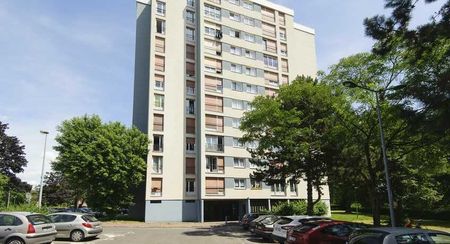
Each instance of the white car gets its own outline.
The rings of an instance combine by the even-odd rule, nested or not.
[[[292,228],[301,225],[306,222],[311,221],[328,219],[330,218],[318,216],[309,216],[301,215],[299,216],[287,216],[281,217],[278,221],[274,223],[274,226],[272,234],[272,239],[282,244],[286,241],[287,235],[287,231]]]

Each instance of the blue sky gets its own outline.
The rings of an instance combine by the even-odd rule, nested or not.
[[[20,177],[32,184],[39,184],[44,138],[38,130],[48,130],[50,134],[47,149],[46,172],[50,169],[49,162],[55,158],[56,154],[52,149],[57,126],[61,121],[85,114],[98,114],[106,121],[120,121],[130,126],[132,115],[132,102],[134,62],[135,26],[135,0],[91,0],[87,1],[35,0],[22,1],[12,0],[2,0],[0,6],[0,121],[9,123],[10,129],[7,133],[18,137],[26,147],[28,166]],[[372,41],[364,36],[363,19],[383,12],[383,0],[273,0],[295,10],[297,22],[316,29],[316,44],[319,68],[323,70],[343,57],[370,49]],[[421,5],[415,12],[414,25],[427,21],[429,17],[442,4],[442,0],[432,5]],[[166,0],[175,2],[184,0]]]

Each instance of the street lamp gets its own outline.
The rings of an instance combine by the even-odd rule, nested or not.
[[[43,185],[44,171],[45,161],[46,151],[47,135],[50,133],[47,131],[42,131],[41,129],[40,133],[45,135],[44,150],[43,156],[42,169],[41,174],[40,187],[39,194],[38,207],[41,208],[42,204]]]
[[[393,201],[393,196],[389,174],[388,164],[387,160],[385,143],[384,138],[384,133],[382,123],[382,119],[380,106],[379,97],[380,93],[387,90],[396,90],[400,89],[404,87],[404,85],[401,85],[390,88],[384,89],[375,90],[364,86],[361,86],[353,82],[347,81],[342,84],[349,88],[360,88],[375,93],[376,97],[376,104],[379,126],[381,142],[381,146],[383,157],[384,167],[385,171],[386,185],[388,196],[390,215],[391,223],[392,227],[396,227],[395,219]]]

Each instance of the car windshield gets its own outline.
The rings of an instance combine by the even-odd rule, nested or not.
[[[278,219],[278,217],[276,216],[271,216],[269,217],[268,217],[262,221],[260,222],[265,225],[270,225],[277,221]]]
[[[293,220],[290,218],[282,217],[282,218],[278,220],[276,224],[281,225],[283,225],[291,223]]]
[[[95,216],[89,215],[83,215],[82,218],[84,221],[89,222],[96,222],[99,220],[94,217]]]
[[[48,224],[53,222],[52,221],[49,217],[48,217],[44,215],[36,214],[34,215],[28,215],[27,218],[30,223],[34,225]]]

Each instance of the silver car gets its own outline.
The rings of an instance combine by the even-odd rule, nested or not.
[[[77,242],[82,240],[86,238],[90,238],[95,237],[101,234],[103,230],[103,228],[100,221],[99,221],[92,215],[81,213],[65,212],[60,213],[54,213],[47,216],[52,220],[56,227],[57,232],[57,238],[70,238],[72,241]]]
[[[52,243],[56,236],[57,232],[55,226],[47,216],[41,214],[26,212],[0,212],[0,244],[41,244]]]

